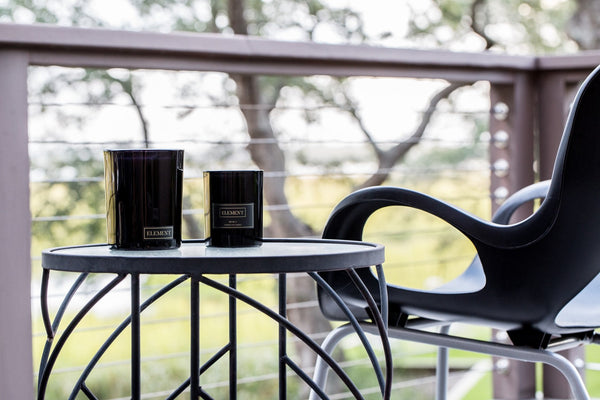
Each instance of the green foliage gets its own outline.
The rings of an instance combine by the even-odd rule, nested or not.
[[[413,16],[410,20],[409,35],[423,45],[447,48],[459,48],[464,44],[478,41],[480,50],[491,48],[498,51],[513,53],[526,53],[533,54],[562,52],[572,50],[574,46],[568,35],[567,25],[575,7],[575,1],[509,0],[430,0],[412,8]]]
[[[573,9],[573,1],[544,2],[540,0],[434,0],[420,1],[411,2],[408,36],[417,46],[472,50],[490,48],[500,51],[521,52],[557,52],[572,46],[564,28]],[[32,171],[43,176],[31,185],[33,254],[51,246],[105,241],[104,215],[104,196],[102,163],[96,148],[64,146],[32,160]],[[444,282],[460,274],[473,255],[472,246],[457,232],[442,226],[439,221],[422,213],[386,210],[374,216],[365,233],[365,240],[384,243],[387,249],[386,269],[391,282],[410,287],[427,287]],[[244,13],[250,34],[281,39],[325,41],[341,43],[377,43],[378,38],[368,37],[361,13],[347,7],[335,8],[317,0],[246,0]],[[77,102],[98,105],[125,99],[134,106],[139,101],[144,84],[130,71],[82,69],[50,74],[41,82],[31,82],[30,98],[40,101],[39,111],[44,115],[49,109],[48,105],[68,92]],[[129,0],[136,18],[118,27],[152,30],[232,33],[226,0]],[[270,76],[258,79],[262,100],[267,107],[285,106],[286,101],[301,98],[305,107],[303,117],[307,124],[320,122],[319,107],[334,106],[345,112],[353,105],[350,80],[325,77],[292,77]],[[188,348],[186,322],[181,322],[189,313],[188,294],[184,287],[151,308],[143,318],[152,327],[143,341],[144,354],[150,356],[183,352]],[[333,206],[358,183],[355,178],[289,179],[286,188],[293,211],[317,232],[321,231]],[[0,19],[95,27],[111,26],[111,22],[95,15],[88,0],[56,1],[9,0],[8,6],[0,6]],[[430,179],[422,175],[392,179],[389,183],[410,187],[453,201],[468,191],[475,197],[458,205],[487,219],[490,208],[487,177],[467,173],[458,177],[446,173]],[[452,148],[425,148],[411,156],[411,167],[437,166],[448,169],[485,156],[477,140],[486,127],[477,120],[472,132],[473,144]],[[208,290],[201,299],[203,341],[209,347],[218,347],[227,333],[223,318],[223,296]],[[187,378],[187,360],[177,359],[144,364],[144,386],[151,391],[172,387]],[[217,95],[207,93],[205,75],[195,74],[195,85],[185,81],[178,89],[181,98],[194,103],[203,95],[214,104],[236,104],[235,87],[225,74],[219,79],[222,89]],[[102,399],[127,394],[129,383],[126,368],[97,368],[89,383]],[[65,349],[59,367],[84,366],[108,332],[91,329],[74,342],[87,344]],[[241,307],[242,338],[249,342],[272,341],[276,334],[272,322],[263,320]],[[273,345],[242,355],[240,369],[250,374],[267,374],[274,366],[273,362],[256,363],[256,357],[272,358],[276,353]],[[275,304],[274,281],[255,281],[240,286],[267,304]],[[275,391],[273,383],[260,382],[242,387],[244,399],[267,398]],[[187,203],[191,209],[202,209],[201,180],[186,182]],[[66,373],[53,382],[48,399],[64,399],[74,374]],[[55,110],[57,126],[85,126],[88,117]],[[112,313],[108,316],[90,314],[83,327],[113,326],[124,317]],[[102,361],[109,362],[128,360],[128,344],[126,334]],[[218,145],[206,151],[225,164],[237,155],[234,146]],[[346,153],[333,155],[321,170],[336,171],[349,161]],[[216,373],[205,378],[209,382],[224,380],[229,372],[220,365]],[[203,153],[199,152],[189,159],[191,168],[202,169]],[[149,277],[146,285],[159,286],[167,282],[165,277]],[[178,320],[169,324],[153,323],[167,316]],[[60,133],[44,132],[43,137],[61,139]],[[35,343],[35,361],[39,360],[41,341]],[[359,379],[368,374],[359,368],[352,373]],[[179,112],[182,120],[193,113],[192,109]],[[298,151],[305,161],[314,162],[305,151]],[[289,132],[282,128],[278,135],[283,136]],[[38,319],[35,330],[42,330]],[[416,398],[412,391],[406,398]],[[144,120],[143,107],[139,119]]]
[[[102,164],[91,150],[83,148],[79,149],[67,148],[61,152],[61,158],[50,157],[42,164],[34,159],[32,163],[32,170],[44,169],[46,178],[41,182],[31,184],[31,208],[34,221],[32,225],[32,241],[33,251],[39,252],[42,248],[56,246],[64,243],[64,238],[70,238],[73,244],[80,244],[106,241],[104,219],[93,217],[104,214],[104,185],[103,181],[84,179],[100,177],[103,173]],[[60,220],[68,216],[75,217],[69,220]],[[81,220],[77,216],[86,217]]]
[[[456,233],[443,231],[430,235],[423,231],[437,231],[439,227],[427,225],[427,217],[414,210],[403,212],[398,208],[391,213],[376,215],[367,227],[365,234],[367,240],[384,243],[386,247],[386,272],[392,282],[408,286],[426,287],[433,283],[439,283],[458,274],[469,263],[470,250]],[[189,283],[182,284],[148,308],[142,315],[142,356],[147,359],[142,370],[144,392],[159,392],[171,389],[187,379],[189,364],[186,354],[189,344]],[[277,361],[276,324],[242,304],[238,304],[238,334],[242,345],[239,368],[241,377],[264,376],[266,380],[240,384],[240,398],[249,399],[276,398],[276,380],[267,377],[276,373]],[[113,295],[118,297],[105,299],[107,306],[101,307],[104,311],[88,315],[58,360],[57,369],[67,371],[71,369],[79,370],[86,364],[114,326],[124,319],[128,312],[126,302],[118,299],[128,291],[117,291]],[[332,178],[291,178],[287,187],[292,207],[317,230],[321,229],[334,205],[357,183],[347,178],[339,180]],[[102,366],[95,369],[89,380],[89,385],[100,398],[114,398],[127,395],[129,388],[129,338],[127,329],[101,360]],[[222,294],[205,287],[201,288],[201,348],[209,351],[201,355],[204,361],[217,349],[224,345],[227,338],[227,298]],[[450,176],[431,179],[404,177],[394,183],[424,191],[449,200],[456,197],[463,191],[485,192],[487,178],[472,174],[462,177],[458,182]],[[252,276],[238,283],[239,289],[266,304],[275,307],[277,299],[276,282],[271,276]],[[50,382],[48,399],[65,399],[78,376],[74,373],[63,372],[54,376]],[[361,388],[375,385],[374,377],[367,367],[349,367],[349,372]],[[143,299],[172,280],[173,276],[147,276],[143,283]],[[226,380],[228,373],[226,359],[201,378],[209,386]],[[457,204],[483,216],[489,208],[487,201],[472,201]],[[398,398],[415,399],[420,395],[425,395],[421,386],[398,391]],[[459,257],[459,262],[442,264],[423,262],[432,259],[431,254],[442,254],[447,257]],[[364,350],[346,346],[345,358],[350,361],[364,359]],[[302,392],[303,384],[290,377],[290,399]],[[92,294],[103,281],[99,278],[88,283],[81,289]],[[34,359],[38,363],[43,338],[35,336]],[[227,398],[226,390],[222,388],[210,389],[217,398]],[[396,379],[404,379],[413,373],[400,368],[396,374]],[[34,332],[42,332],[41,320],[35,318]],[[403,355],[415,350],[410,346],[396,350]],[[69,310],[62,324],[67,324],[74,312]],[[323,208],[313,208],[314,203],[323,203]],[[74,237],[64,236],[63,240],[72,241]],[[52,276],[59,281],[68,277]]]
[[[0,6],[0,17],[3,17],[7,19],[12,19],[14,15],[21,13],[23,15],[24,13],[31,23],[35,22],[40,23],[48,23],[52,24],[58,22],[58,19],[54,11],[44,3],[33,0],[14,0],[5,6]]]

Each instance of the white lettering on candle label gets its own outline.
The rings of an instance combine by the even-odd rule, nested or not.
[[[213,221],[212,226],[214,228],[254,228],[254,203],[246,203],[244,204],[213,204],[212,217]]]
[[[162,227],[144,227],[144,240],[154,240],[173,239],[173,226],[166,226]]]

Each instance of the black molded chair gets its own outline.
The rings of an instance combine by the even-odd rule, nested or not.
[[[556,160],[551,181],[530,187],[517,194],[500,209],[493,222],[484,221],[446,203],[421,193],[397,187],[373,187],[354,192],[339,203],[332,213],[323,234],[324,238],[361,240],[364,224],[373,212],[386,206],[406,206],[422,210],[442,219],[457,229],[472,242],[477,252],[477,257],[461,276],[435,290],[427,291],[388,285],[388,303],[390,336],[443,347],[456,348],[533,362],[543,362],[554,366],[563,373],[577,399],[589,399],[586,388],[573,365],[555,351],[595,341],[594,330],[600,326],[600,176],[600,66],[582,84],[568,118]],[[445,326],[456,322],[464,322],[505,330],[514,345],[507,345],[448,335],[446,329],[439,333],[424,331],[420,327],[436,325]],[[342,296],[359,320],[369,321],[365,304],[345,273],[331,272],[322,276]],[[546,197],[537,211],[521,223],[508,224],[511,213],[523,202],[535,197]],[[318,291],[319,303],[324,316],[333,320],[346,320],[344,316],[324,291]],[[377,279],[370,269],[357,270],[376,299],[380,299]]]

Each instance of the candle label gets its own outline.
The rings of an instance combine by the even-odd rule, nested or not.
[[[213,228],[254,228],[254,203],[236,204],[217,204],[213,203]]]
[[[144,240],[154,240],[173,239],[173,230],[174,232],[173,226],[165,226],[161,227],[144,227]]]

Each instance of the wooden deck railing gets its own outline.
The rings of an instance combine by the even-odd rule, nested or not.
[[[35,25],[0,24],[0,209],[2,213],[0,228],[0,253],[2,257],[0,290],[0,399],[33,399],[31,353],[31,280],[28,131],[27,76],[30,65],[81,67],[215,71],[244,74],[313,75],[433,78],[464,82],[489,81],[491,86],[490,130],[492,141],[490,155],[491,165],[503,158],[509,167],[508,174],[491,174],[491,193],[501,197],[535,180],[534,162],[537,146],[539,150],[539,177],[550,177],[554,157],[566,113],[569,89],[600,63],[600,52],[551,57],[515,56],[486,53],[462,53],[307,43],[283,42],[250,37],[221,36],[201,34],[131,32]]]

